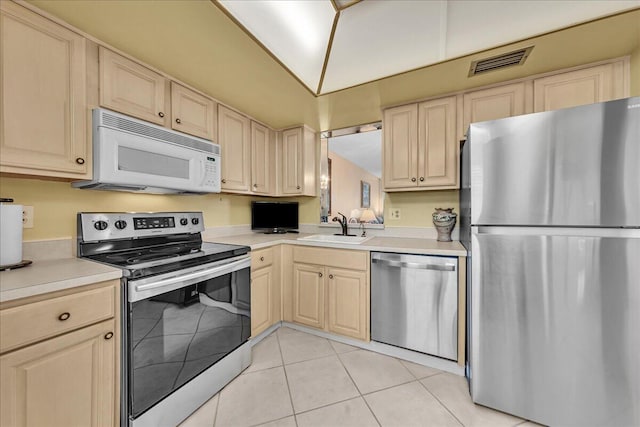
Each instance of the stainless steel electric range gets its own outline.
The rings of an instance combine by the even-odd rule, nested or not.
[[[123,272],[122,291],[121,426],[141,426],[176,425],[216,393],[250,364],[250,264],[249,247],[202,242],[201,233],[204,229],[202,212],[172,212],[168,213],[79,213],[77,217],[78,237],[78,256],[120,268]]]

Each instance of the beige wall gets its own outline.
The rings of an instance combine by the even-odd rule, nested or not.
[[[459,194],[458,190],[438,190],[436,191],[424,191],[397,193],[387,193],[384,204],[385,222],[385,227],[433,227],[432,218],[432,214],[436,207],[441,208],[453,207],[455,213],[459,213]],[[400,209],[400,219],[392,219],[390,213],[394,209]]]
[[[0,196],[13,198],[17,204],[34,206],[34,228],[24,230],[23,236],[25,241],[70,237],[74,236],[77,212],[88,211],[106,212],[115,211],[203,211],[206,227],[246,224],[250,224],[250,202],[261,198],[246,196],[222,194],[196,195],[191,196],[142,194],[111,191],[85,190],[75,189],[65,182],[0,177]],[[300,223],[319,223],[319,203],[317,198],[300,197],[285,200],[297,200],[300,204]]]
[[[361,181],[367,182],[371,185],[370,192],[370,208],[377,214],[381,214],[380,179],[346,159],[330,151],[329,156],[332,162],[331,173],[331,183],[332,187],[331,200],[331,217],[335,216],[338,212],[342,212],[348,218],[352,209],[361,208]]]

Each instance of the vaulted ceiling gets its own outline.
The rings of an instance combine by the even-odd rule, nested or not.
[[[324,94],[430,65],[556,30],[640,6],[640,0],[613,1],[591,0],[586,1],[494,0],[317,0],[313,1],[253,0],[214,0],[217,4],[314,94]]]
[[[218,4],[208,0],[85,0],[26,0],[32,4],[106,43],[155,67],[274,128],[280,128],[305,123],[318,130],[336,129],[380,120],[382,107],[411,101],[615,57],[631,55],[632,73],[631,94],[640,95],[640,4],[635,0],[635,9],[533,37],[523,36],[515,42],[502,38],[503,28],[525,26],[527,13],[515,20],[513,14],[469,8],[464,10],[468,19],[459,27],[447,26],[448,40],[475,41],[478,33],[491,32],[493,43],[489,49],[475,46],[472,54],[455,53],[458,57],[373,81],[371,75],[359,74],[363,84],[317,96],[317,87],[308,87],[292,74],[274,54],[267,51]],[[467,74],[472,61],[532,45],[534,49],[525,64],[471,77]],[[343,67],[356,70],[378,62],[395,63],[393,46],[366,48]],[[403,28],[403,22],[414,22],[414,16],[372,20],[353,37],[376,40],[388,25]],[[398,3],[394,1],[365,0],[340,11],[338,25],[348,23],[345,17],[370,3]],[[575,5],[580,1],[540,1],[548,11],[542,21],[554,20],[556,6]],[[412,43],[421,47],[423,39]],[[452,1],[446,9],[456,8]]]

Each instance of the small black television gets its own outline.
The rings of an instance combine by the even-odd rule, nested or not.
[[[299,215],[297,202],[274,202],[252,201],[251,206],[251,229],[255,231],[261,231],[267,234],[276,233],[284,233],[290,230],[297,230],[299,225],[298,221]]]

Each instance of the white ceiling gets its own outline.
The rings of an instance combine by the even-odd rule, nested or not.
[[[337,137],[332,137],[328,139],[328,151],[333,152],[346,159],[379,178],[381,178],[382,166],[382,130],[378,130],[360,133],[356,133]]]
[[[640,0],[366,0],[354,2],[322,0],[216,0],[227,12],[268,50],[314,94],[324,94],[527,38],[640,6]],[[332,31],[334,40],[330,45]]]

